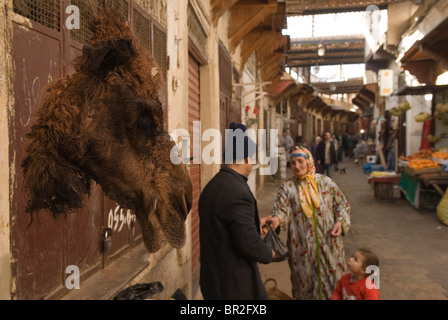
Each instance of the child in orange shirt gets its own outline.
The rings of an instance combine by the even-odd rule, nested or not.
[[[371,275],[366,273],[366,268],[371,265],[379,267],[379,259],[374,253],[367,249],[358,249],[348,261],[348,267],[351,273],[344,274],[338,282],[336,287],[330,299],[333,300],[379,300],[379,291],[375,286],[372,280],[368,277]]]

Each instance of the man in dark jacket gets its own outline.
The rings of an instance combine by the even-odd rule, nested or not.
[[[319,166],[319,173],[324,174],[326,173],[328,177],[331,177],[331,169],[332,165],[337,165],[337,155],[335,147],[332,141],[330,140],[331,136],[330,132],[325,132],[324,138],[318,145],[316,151],[316,161]]]
[[[260,276],[257,262],[268,263],[272,261],[273,252],[269,246],[264,243],[260,236],[260,222],[256,201],[247,183],[248,177],[252,169],[250,158],[254,155],[254,142],[246,136],[244,140],[244,152],[236,152],[237,145],[234,140],[226,142],[225,154],[233,153],[233,163],[225,165],[211,180],[205,187],[201,194],[199,201],[200,233],[200,284],[203,297],[207,300],[212,299],[223,300],[232,299],[236,300],[249,299],[269,299]],[[245,130],[245,126],[239,125],[241,133]],[[231,129],[235,129],[235,124],[231,125]],[[236,160],[244,160],[238,164]]]

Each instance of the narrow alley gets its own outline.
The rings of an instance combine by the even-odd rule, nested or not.
[[[222,289],[218,282],[225,283],[226,291],[240,293],[247,285],[237,279],[223,280],[229,272],[249,279],[222,250],[235,249],[235,256],[246,264],[253,249],[239,253],[237,246],[251,243],[242,238],[247,235],[259,242],[259,234],[226,228],[230,235],[218,237],[214,228],[204,228],[204,216],[212,213],[198,202],[209,184],[226,164],[247,179],[248,188],[258,200],[259,217],[270,216],[281,180],[275,176],[286,173],[272,164],[298,144],[315,148],[314,159],[330,167],[343,152],[361,162],[380,162],[384,169],[402,168],[402,177],[386,177],[402,183],[406,196],[382,181],[373,189],[362,166],[345,157],[333,178],[351,203],[351,227],[343,239],[347,259],[359,248],[369,248],[380,257],[380,300],[448,300],[448,222],[435,210],[434,199],[448,192],[448,0],[69,0],[4,0],[0,6],[0,248],[0,300],[110,300],[137,284],[156,283],[149,299],[168,300],[178,291],[189,300],[203,300],[201,282],[208,264],[216,277],[212,287]],[[260,266],[263,281],[274,278],[280,290],[292,296],[288,261]],[[215,189],[230,197],[222,202],[232,208],[228,216],[240,214],[238,197],[229,196],[233,184],[222,183]],[[204,233],[216,236],[220,241],[211,249]],[[254,163],[231,163],[242,155],[255,159]],[[206,254],[210,252],[229,263],[227,269]],[[216,195],[202,197],[214,200],[210,208],[222,209]],[[312,207],[300,202],[309,217]],[[340,237],[333,246],[341,255]],[[250,193],[250,214],[256,213]],[[269,261],[269,247],[264,246],[265,260]],[[425,185],[432,189],[419,197]],[[236,290],[226,288],[234,284],[242,285]],[[321,231],[325,228],[333,223],[330,217]],[[389,200],[378,199],[378,192]],[[287,232],[280,234],[286,242]]]
[[[352,225],[344,240],[347,259],[358,248],[365,247],[370,249],[378,255],[380,262],[380,300],[448,300],[448,273],[446,272],[448,264],[448,227],[444,225],[438,220],[435,209],[416,209],[405,199],[400,198],[398,189],[393,200],[378,200],[374,197],[373,188],[367,183],[368,175],[363,172],[362,167],[345,158],[339,168],[346,168],[346,174],[333,173],[333,178],[347,197],[352,207],[351,219]],[[270,278],[275,279],[279,290],[291,295],[290,273],[287,260],[279,263],[272,263],[268,265],[259,265],[263,281]],[[258,196],[258,204],[261,217],[269,215],[281,180],[266,180],[263,190]],[[286,242],[286,232],[281,232],[282,239]],[[291,177],[291,171],[287,167],[287,177]]]

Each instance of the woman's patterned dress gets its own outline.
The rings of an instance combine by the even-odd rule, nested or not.
[[[291,178],[282,183],[277,194],[272,214],[279,217],[282,230],[288,230],[289,264],[291,272],[292,290],[293,298],[306,300],[315,299],[329,299],[340,277],[347,272],[342,236],[346,234],[350,226],[350,206],[346,198],[334,181],[325,175],[316,174],[315,178],[318,186],[320,198],[320,208],[315,209],[311,217],[307,218],[301,208],[299,198],[298,185],[301,179]],[[341,236],[333,237],[330,233],[337,220],[341,222],[343,232]]]

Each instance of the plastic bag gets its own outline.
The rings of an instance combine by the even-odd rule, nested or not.
[[[448,189],[447,189],[443,197],[440,201],[437,207],[437,216],[441,222],[445,224],[446,225],[448,225]]]
[[[269,231],[264,238],[263,241],[270,246],[273,251],[274,251],[275,255],[273,258],[273,262],[280,262],[288,258],[289,255],[289,251],[287,246],[283,243],[277,233],[271,229]]]
[[[164,289],[163,285],[159,282],[153,282],[147,283],[136,284],[123,290],[116,295],[113,300],[144,300],[155,294],[163,291]]]

